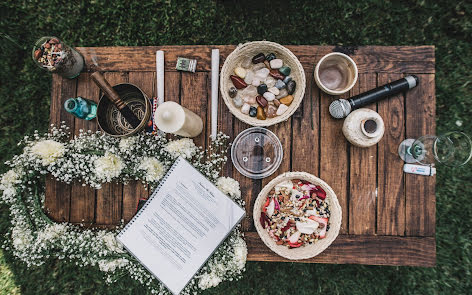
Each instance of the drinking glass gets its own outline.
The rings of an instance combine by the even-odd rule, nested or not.
[[[398,149],[399,156],[407,163],[414,163],[416,162],[425,165],[432,165],[436,162],[449,166],[461,166],[466,164],[472,157],[472,141],[468,135],[462,132],[456,131],[451,131],[438,136],[434,135],[425,135],[417,139],[405,139],[400,145]]]

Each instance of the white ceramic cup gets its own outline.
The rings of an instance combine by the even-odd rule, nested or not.
[[[321,58],[321,59],[316,66],[314,73],[314,79],[319,88],[329,95],[340,95],[349,91],[355,84],[358,78],[358,70],[355,63],[348,55],[338,52],[334,52],[328,54]]]

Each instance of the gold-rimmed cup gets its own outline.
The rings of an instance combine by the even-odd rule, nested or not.
[[[358,78],[358,70],[356,64],[352,58],[345,54],[337,52],[326,54],[317,64],[314,73],[314,80],[321,90],[330,95],[341,95],[349,91],[355,84]]]

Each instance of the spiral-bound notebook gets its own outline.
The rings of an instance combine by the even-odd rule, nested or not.
[[[158,187],[143,207],[119,234],[117,238],[131,254],[137,258],[142,264],[174,294],[179,294],[221,243],[245,215],[245,211],[217,188],[189,163],[184,159],[179,157],[162,180]]]

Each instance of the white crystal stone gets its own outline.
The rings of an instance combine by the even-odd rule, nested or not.
[[[252,82],[252,85],[256,87],[260,85],[261,83],[261,81],[256,77],[255,76]]]
[[[249,85],[250,84],[251,84],[254,78],[254,72],[250,70],[248,70],[247,72],[246,70],[246,75],[244,79],[245,83]]]
[[[283,61],[280,59],[274,59],[270,61],[270,67],[273,69],[278,69],[282,67],[283,65]]]
[[[280,91],[279,89],[275,87],[272,87],[267,90],[275,95],[277,95],[281,92]]]
[[[239,95],[238,95],[234,98],[233,99],[234,105],[239,108],[240,107],[243,105],[243,101]]]
[[[274,86],[276,82],[276,79],[272,78],[274,77],[268,76],[265,80],[264,82],[269,88]]]
[[[263,95],[264,98],[268,101],[272,101],[276,98],[275,97],[274,93],[270,92],[265,92]]]
[[[257,88],[255,86],[251,85],[245,88],[245,89],[240,92],[242,97],[247,96],[254,96],[254,97],[258,95]]]
[[[286,112],[287,111],[289,107],[283,104],[280,104],[277,110],[276,114],[279,116]]]
[[[260,78],[261,81],[265,80],[268,76],[270,71],[266,68],[263,68],[261,69],[256,72],[255,71],[255,76],[259,78]]]
[[[248,114],[250,109],[250,105],[246,103],[244,103],[241,108],[241,112],[244,114]]]
[[[252,67],[252,71],[256,72],[261,69],[266,68],[265,64],[263,63],[257,63],[259,64],[254,64]]]
[[[256,103],[256,99],[255,96],[244,96],[243,99],[245,103],[250,104],[251,104],[251,105]]]

